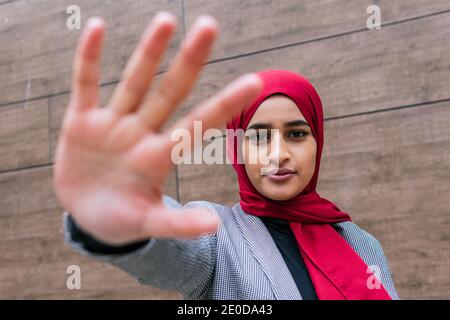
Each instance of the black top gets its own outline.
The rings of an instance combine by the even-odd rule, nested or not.
[[[288,221],[280,219],[268,217],[259,217],[263,222],[272,236],[287,266],[293,277],[299,291],[300,291],[301,295],[304,300],[318,300],[317,295],[308,271],[298,247],[298,246],[295,236],[290,227]]]
[[[276,244],[288,268],[291,273],[301,295],[304,300],[314,300],[318,299],[308,271],[301,255],[294,235],[289,226],[289,222],[284,220],[266,217],[260,217],[270,233]],[[90,251],[102,254],[122,254],[130,252],[143,246],[149,241],[143,241],[121,246],[114,246],[108,245],[94,238],[82,230],[69,215],[69,227],[73,234],[74,240],[80,240],[85,244],[85,248]]]

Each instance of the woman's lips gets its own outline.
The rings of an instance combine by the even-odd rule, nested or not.
[[[275,181],[279,182],[288,180],[289,179],[296,174],[294,173],[287,173],[289,174],[277,175],[268,175],[267,177],[272,180]]]
[[[278,182],[285,181],[289,179],[295,175],[297,173],[294,171],[283,171],[285,172],[276,173],[267,175],[267,176],[270,180]]]

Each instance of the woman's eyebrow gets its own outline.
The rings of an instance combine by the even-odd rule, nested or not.
[[[254,123],[254,124],[248,127],[247,130],[252,129],[266,129],[271,128],[271,124],[263,123]]]
[[[283,125],[286,127],[301,126],[309,126],[309,125],[306,121],[302,119],[297,119],[299,120],[295,120],[287,122]],[[250,126],[246,129],[267,129],[271,128],[271,124],[269,123],[255,123]]]
[[[309,126],[308,122],[302,119],[298,119],[300,120],[296,120],[285,123],[284,127],[301,126]]]

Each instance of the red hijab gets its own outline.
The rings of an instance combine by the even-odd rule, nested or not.
[[[309,183],[301,193],[291,199],[283,201],[272,200],[259,193],[254,187],[248,177],[243,163],[237,161],[238,154],[237,149],[240,145],[236,137],[227,134],[227,154],[238,176],[240,200],[241,207],[247,214],[288,220],[313,283],[319,299],[391,299],[381,283],[378,289],[369,289],[367,281],[371,274],[367,272],[368,266],[330,224],[352,220],[347,213],[343,212],[333,203],[319,195],[316,190],[322,151],[324,141],[323,132],[323,111],[320,97],[310,82],[302,76],[293,72],[285,70],[266,70],[258,73],[264,83],[264,89],[256,100],[239,115],[235,117],[227,123],[227,129],[246,129],[253,115],[261,103],[272,94],[281,93],[291,98],[296,104],[309,124],[317,145],[317,151],[315,171]],[[231,144],[231,138],[236,140]]]

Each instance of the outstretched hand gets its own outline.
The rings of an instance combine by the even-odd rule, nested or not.
[[[169,69],[144,102],[146,94],[152,83],[159,64],[167,48],[176,25],[176,18],[168,12],[159,12],[153,19],[127,64],[122,77],[108,105],[102,109],[98,104],[99,63],[105,28],[102,19],[91,18],[80,37],[74,60],[71,98],[65,114],[56,153],[54,169],[54,186],[60,202],[82,228],[100,240],[112,245],[120,245],[153,237],[173,237],[192,238],[206,232],[213,232],[218,228],[219,219],[216,214],[194,209],[173,209],[163,205],[162,196],[164,183],[173,166],[171,159],[171,149],[177,142],[170,139],[171,132],[177,128],[187,129],[193,137],[194,120],[202,121],[202,131],[220,126],[256,98],[262,88],[262,82],[256,74],[246,74],[194,108],[188,115],[178,121],[170,128],[163,131],[162,127],[178,105],[187,97],[209,55],[218,31],[217,25],[213,18],[206,16],[199,17],[183,42]]]

